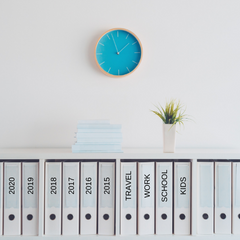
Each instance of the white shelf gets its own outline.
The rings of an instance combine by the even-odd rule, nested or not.
[[[196,235],[196,190],[197,176],[196,172],[197,168],[197,160],[240,160],[240,149],[177,149],[175,153],[163,153],[162,149],[150,148],[127,148],[123,149],[123,153],[72,153],[70,148],[41,148],[19,149],[0,149],[0,160],[39,160],[39,220],[39,236],[35,237],[16,236],[6,237],[7,239],[12,240],[18,238],[31,240],[34,239],[61,239],[65,240],[84,239],[94,240],[111,239],[118,240],[122,239],[126,240],[143,239],[156,239],[160,238],[167,239],[188,239],[196,237],[208,240],[213,239],[225,240],[226,238],[239,239],[240,235],[214,235],[203,236]],[[135,160],[190,160],[192,163],[192,204],[192,227],[191,225],[192,235],[188,236],[171,235],[169,236],[151,235],[141,236],[137,235],[133,236],[123,236],[119,234],[120,230],[120,188],[116,189],[116,222],[115,228],[116,232],[116,236],[98,236],[100,235],[88,236],[81,235],[77,236],[44,236],[44,193],[44,180],[44,164],[46,160],[90,160],[88,159],[105,160],[116,160],[116,186],[120,186],[120,160],[134,159]],[[0,238],[5,238],[4,236],[0,236]]]
[[[162,149],[152,148],[124,148],[122,153],[72,153],[70,148],[17,148],[11,149],[5,148],[7,149],[0,149],[0,159],[220,159],[240,159],[240,149],[176,149],[176,153],[163,153]]]

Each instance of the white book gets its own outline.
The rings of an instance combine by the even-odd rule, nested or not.
[[[86,120],[79,120],[78,124],[81,125],[79,124],[84,124],[82,125],[87,124],[110,124],[110,120],[104,119],[98,119],[92,120],[94,119],[90,119]]]
[[[231,162],[215,162],[215,233],[218,234],[231,234]]]
[[[61,162],[46,162],[45,170],[45,234],[48,235],[61,235],[61,177],[62,179],[61,172]]]
[[[138,165],[138,233],[139,235],[150,234],[154,234],[154,227],[155,221],[154,208],[155,190],[154,192],[155,185],[154,162],[139,162]]]
[[[121,234],[123,235],[127,235],[136,234],[137,226],[137,163],[135,162],[121,162]]]
[[[63,173],[62,182],[63,186],[62,195],[62,235],[78,235],[79,233],[79,163],[77,162],[63,162]]]
[[[38,192],[39,192],[38,183],[38,162],[22,162],[22,235],[38,235],[38,221],[39,217],[38,212],[38,201],[39,197]]]
[[[198,173],[197,180],[197,233],[200,234],[213,234],[214,214],[214,173],[213,162],[198,162],[197,165],[197,175]]]
[[[98,207],[98,234],[101,235],[114,235],[115,229],[114,230],[115,222],[115,207],[114,209],[115,203],[115,163],[113,162],[99,162],[99,189],[98,194],[99,192]]]
[[[76,130],[78,131],[74,133],[121,133],[121,128],[117,129],[111,128],[104,128],[106,129],[102,128],[95,128],[91,129],[91,128],[86,129],[82,128],[80,130],[80,128]]]
[[[97,234],[97,181],[97,162],[81,162],[81,187],[80,220],[80,234],[83,235]]]
[[[104,132],[103,133],[93,132],[88,132],[84,133],[78,132],[76,134],[76,138],[79,140],[86,141],[90,141],[91,143],[91,139],[93,141],[97,139],[105,139],[114,140],[112,139],[121,140],[122,138],[122,133],[120,132],[115,132],[111,133],[107,132],[108,133]]]
[[[172,195],[173,197],[172,190],[172,162],[157,162],[156,165],[156,234],[172,234],[173,231],[172,226],[172,206],[173,202]]]
[[[2,222],[3,218],[3,162],[0,162],[0,235],[2,235],[3,231],[2,232],[3,220]]]
[[[239,226],[240,218],[240,162],[233,162],[232,165],[232,191],[233,189],[232,196],[232,233],[235,234],[240,234],[240,224]]]
[[[4,220],[4,235],[20,235],[21,233],[21,163],[19,162],[5,162],[4,165]]]
[[[174,165],[174,219],[174,234],[181,235],[189,235],[190,233],[191,216],[190,213],[190,202],[191,190],[190,183],[191,185],[190,172],[190,162],[175,162]]]

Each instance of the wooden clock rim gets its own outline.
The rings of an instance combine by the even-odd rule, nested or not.
[[[140,64],[142,59],[142,55],[143,53],[141,41],[139,39],[134,33],[127,29],[123,28],[114,28],[109,30],[108,30],[101,35],[98,39],[96,44],[95,47],[94,55],[96,63],[99,69],[105,74],[110,77],[113,77],[118,78],[127,76],[132,73],[138,68]],[[141,55],[140,60],[138,64],[133,71],[130,72],[124,75],[114,75],[110,74],[102,69],[97,60],[96,55],[96,50],[98,43],[103,36],[109,32],[113,31],[116,30],[121,30],[129,32],[131,34],[136,38],[139,43],[141,51]]]

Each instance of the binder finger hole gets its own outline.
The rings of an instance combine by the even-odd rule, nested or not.
[[[27,217],[27,218],[30,222],[33,218],[33,215],[32,214],[28,214]]]
[[[56,215],[54,214],[52,214],[49,216],[51,220],[55,220],[56,219]]]
[[[238,218],[240,219],[240,214],[238,214]]]
[[[185,214],[180,214],[179,217],[182,221],[183,220],[186,218]]]
[[[73,215],[72,214],[68,214],[67,216],[68,220],[72,220],[73,219]]]
[[[222,219],[226,219],[226,214],[222,213],[221,215],[220,213],[220,218]]]
[[[108,214],[104,214],[103,216],[104,220],[108,220],[109,219],[109,215]]]
[[[15,219],[15,215],[14,214],[10,214],[9,217],[10,222],[11,221]]]
[[[129,220],[132,218],[131,214],[126,214],[126,219]]]
[[[86,214],[85,217],[88,221],[89,220],[91,219],[91,214]]]
[[[167,219],[167,215],[166,214],[162,214],[161,216],[163,220],[166,220]]]
[[[145,214],[144,217],[145,220],[147,220],[151,217],[150,216],[149,214]]]
[[[202,215],[203,219],[207,220],[208,219],[208,215],[209,214],[205,213]]]

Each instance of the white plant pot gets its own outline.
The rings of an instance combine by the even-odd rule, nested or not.
[[[176,134],[176,124],[172,125],[173,124],[163,124],[163,152],[166,153],[174,153],[175,151]]]

